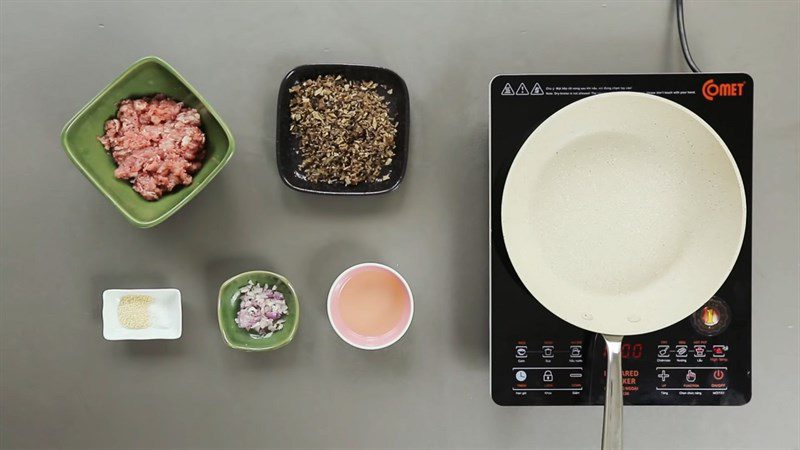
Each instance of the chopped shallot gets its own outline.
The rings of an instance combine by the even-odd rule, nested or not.
[[[239,289],[237,298],[240,302],[239,309],[235,321],[240,328],[250,331],[254,331],[262,335],[267,336],[283,328],[289,311],[283,294],[277,290],[277,286],[270,287],[256,283],[251,280],[247,285]]]

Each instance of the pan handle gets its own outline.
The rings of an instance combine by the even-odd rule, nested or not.
[[[621,351],[623,336],[609,335],[604,334],[603,337],[606,343],[608,359],[607,362],[607,377],[602,440],[602,450],[620,450],[622,446],[623,414],[622,408],[623,404],[622,388]]]

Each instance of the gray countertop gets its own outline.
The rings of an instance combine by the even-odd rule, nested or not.
[[[0,437],[3,448],[582,448],[599,446],[601,415],[600,407],[503,408],[493,404],[489,395],[487,304],[487,84],[498,73],[684,72],[671,2],[540,2],[497,4],[354,3],[22,2],[3,1],[1,26],[0,225],[2,274],[0,289]],[[744,407],[638,407],[625,410],[628,448],[798,448],[798,303],[800,80],[800,4],[796,1],[688,2],[687,23],[693,56],[705,71],[745,71],[755,78],[753,400]],[[151,53],[174,65],[214,106],[237,137],[237,155],[208,188],[175,216],[149,231],[132,228],[71,164],[60,148],[59,131],[71,115],[134,60]],[[319,62],[361,63],[390,67],[406,79],[411,95],[411,150],[407,177],[397,192],[370,198],[327,198],[293,192],[278,179],[274,154],[276,98],[281,78],[295,65]],[[335,335],[326,318],[325,295],[333,279],[348,265],[370,260],[388,263],[405,275],[416,295],[416,316],[407,336],[390,349],[369,353],[351,348]],[[291,345],[273,353],[247,354],[226,348],[216,323],[216,294],[221,281],[244,270],[263,268],[283,273],[296,285],[304,308],[299,333]],[[183,292],[184,332],[179,341],[106,342],[101,335],[101,292],[108,287],[177,287]]]

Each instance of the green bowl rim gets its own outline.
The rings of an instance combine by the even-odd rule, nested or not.
[[[90,182],[118,209],[129,222],[140,228],[149,228],[159,224],[171,216],[191,200],[210,183],[228,162],[235,152],[235,143],[234,138],[229,128],[205,98],[176,70],[164,60],[156,56],[147,56],[136,61],[97,94],[76,113],[64,126],[61,133],[61,140],[62,148],[73,163]],[[219,124],[229,141],[228,150],[220,162],[211,172],[202,185],[190,192],[170,209],[154,219],[148,221],[140,220],[135,217],[117,201],[111,197],[107,191],[84,166],[80,160],[76,158],[67,142],[67,134],[79,117],[92,106],[112,88],[122,82],[125,77],[140,66],[149,62],[153,62],[163,67],[188,89],[201,102],[211,115]]]
[[[262,270],[251,270],[234,275],[221,284],[219,291],[217,309],[219,328],[224,340],[229,347],[234,349],[252,352],[267,351],[279,349],[289,344],[293,340],[299,326],[300,318],[300,299],[293,286],[286,277],[270,271]],[[289,332],[284,341],[273,346],[262,348],[252,348],[240,346],[232,343],[223,328],[221,308],[223,299],[222,294],[225,287],[232,283],[237,278],[253,274],[257,274],[271,276],[276,278],[283,282],[290,290],[296,301],[295,324],[293,328]]]

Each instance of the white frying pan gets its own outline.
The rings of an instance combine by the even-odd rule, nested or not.
[[[620,349],[623,336],[653,332],[684,319],[710,299],[726,278],[739,254],[745,228],[746,204],[741,176],[728,148],[711,127],[691,111],[671,101],[652,95],[627,92],[596,95],[570,104],[547,119],[526,140],[512,164],[504,188],[501,210],[503,235],[510,259],[523,284],[548,310],[573,325],[602,334],[608,347],[608,369],[602,448],[622,448],[622,397]]]

